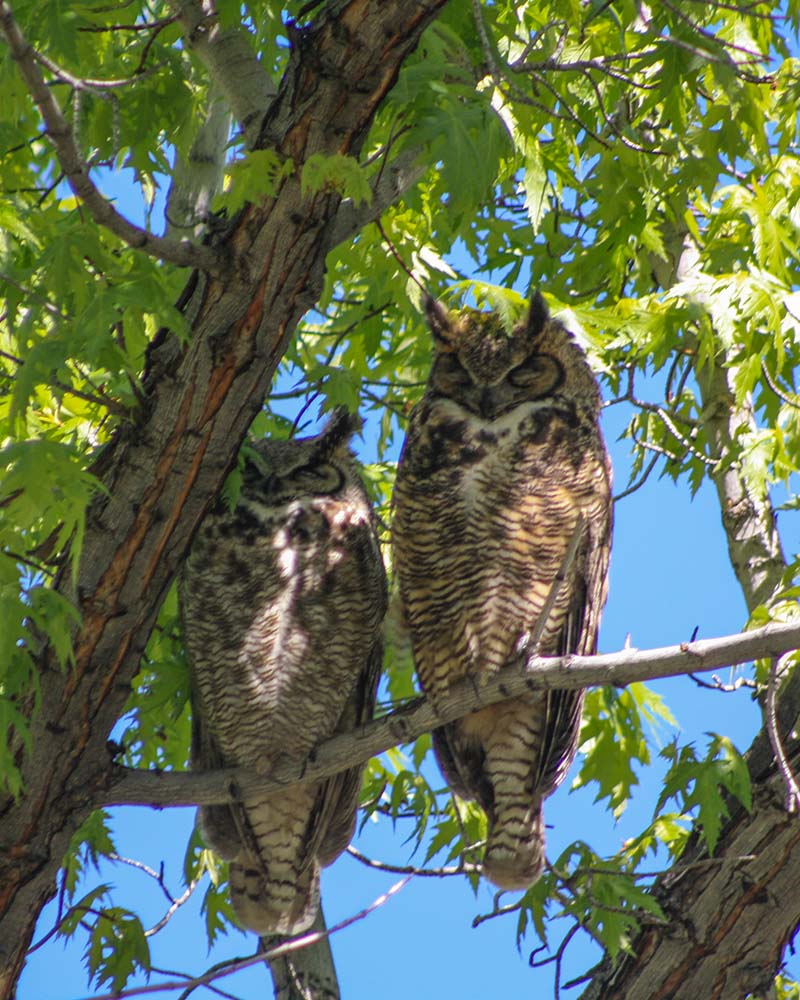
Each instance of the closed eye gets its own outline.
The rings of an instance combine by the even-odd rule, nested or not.
[[[311,493],[324,494],[335,493],[342,487],[344,480],[341,470],[329,463],[316,463],[312,465],[302,466],[295,469],[288,478],[296,487]]]
[[[555,359],[548,355],[534,355],[510,371],[507,376],[508,381],[517,388],[529,388],[536,387],[540,390],[545,384],[550,391],[561,381],[562,373],[561,366]]]
[[[451,385],[462,386],[469,386],[473,384],[473,379],[467,370],[454,358],[448,358],[448,362],[441,374]]]

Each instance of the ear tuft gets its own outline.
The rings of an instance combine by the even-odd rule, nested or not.
[[[531,296],[529,311],[525,327],[527,335],[532,339],[536,337],[541,333],[549,318],[549,310],[538,288]]]
[[[425,301],[425,313],[434,339],[442,346],[450,349],[450,339],[452,328],[449,314],[445,307],[429,294]]]
[[[331,454],[343,446],[347,446],[352,435],[361,429],[363,422],[358,413],[352,413],[343,405],[337,405],[331,412],[329,417],[318,437],[321,447],[327,454]]]

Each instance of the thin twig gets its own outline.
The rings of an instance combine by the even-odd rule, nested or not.
[[[184,977],[184,981],[191,978],[190,974],[173,970],[169,970],[154,966],[150,966],[149,972],[159,974],[157,975]],[[213,984],[207,984],[204,988],[226,1000],[240,1000],[242,999],[233,994],[223,990],[217,987]],[[184,1000],[195,987],[192,987],[188,990],[184,990],[177,999]]]
[[[647,481],[659,458],[658,454],[653,456],[638,480],[637,480],[624,490],[617,494],[612,498],[615,503],[639,490]]]
[[[782,390],[777,385],[771,376],[767,368],[765,363],[762,358],[761,364],[761,368],[764,379],[769,387],[775,395],[792,408],[800,409],[800,401],[795,397],[793,398],[789,396]]]
[[[112,853],[107,856],[111,861],[124,864],[135,868],[145,873],[158,884],[169,903],[175,903],[175,896],[168,889],[165,883],[163,873],[163,863],[162,861],[161,871],[157,872],[144,863],[138,860],[121,856],[115,853]]]
[[[420,289],[424,295],[428,295],[428,290],[424,287],[405,262],[394,244],[385,231],[380,221],[375,219],[375,224],[388,248],[400,265],[402,269]]]
[[[785,782],[787,791],[786,800],[786,809],[788,813],[793,814],[797,812],[800,807],[800,790],[786,755],[778,728],[776,705],[777,677],[779,658],[775,657],[772,661],[770,669],[766,708],[767,712],[767,729],[776,762]]]
[[[156,65],[148,70],[136,74],[130,77],[108,80],[77,77],[40,52],[34,51],[34,59],[52,73],[57,79],[78,91],[86,91],[93,92],[100,96],[104,96],[103,92],[112,89],[116,89],[139,83],[157,71],[163,64]]]
[[[439,868],[421,868],[414,866],[400,866],[390,864],[369,858],[351,845],[347,849],[348,854],[367,867],[389,873],[434,878],[440,878],[474,873],[479,874],[482,870],[481,866],[465,862],[456,866],[450,866]]]
[[[520,900],[516,903],[501,907],[496,907],[489,913],[476,915],[473,919],[471,925],[473,929],[476,928],[486,921],[521,910],[522,904]]]
[[[120,1000],[124,998],[147,995],[186,987],[204,986],[242,970],[263,963],[268,963],[279,957],[316,944],[362,919],[383,905],[406,886],[413,876],[409,875],[397,882],[372,902],[368,907],[356,914],[323,931],[311,932],[289,940],[277,946],[244,959],[238,959],[226,964],[221,964],[214,971],[192,979],[147,985],[142,987],[83,998],[83,1000]]]
[[[189,900],[201,880],[198,878],[191,881],[182,895],[172,900],[171,905],[159,921],[150,928],[144,932],[145,938],[151,937],[161,931],[168,923],[177,910]]]
[[[753,680],[748,678],[742,677],[737,678],[733,683],[729,684],[723,683],[717,674],[712,675],[712,683],[709,683],[693,674],[688,674],[689,678],[694,681],[696,685],[702,688],[727,693],[732,693],[743,688],[757,690],[759,685]]]

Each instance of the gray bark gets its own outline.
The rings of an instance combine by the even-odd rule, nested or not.
[[[224,97],[213,83],[209,88],[209,103],[205,119],[199,128],[188,155],[184,157],[177,151],[165,211],[167,224],[165,235],[179,239],[187,238],[197,243],[206,231],[213,198],[221,190],[225,161],[226,147],[230,133],[232,117]]]
[[[619,686],[638,681],[707,671],[763,657],[771,657],[800,647],[800,624],[772,625],[735,636],[685,643],[676,646],[643,651],[627,649],[617,653],[580,657],[532,658],[525,664],[511,664],[477,688],[469,679],[455,684],[435,708],[424,697],[350,732],[335,736],[316,747],[312,760],[282,760],[267,770],[241,768],[192,773],[156,772],[118,768],[104,797],[97,805],[149,804],[162,806],[245,802],[249,797],[283,789],[294,783],[320,780],[381,753],[401,743],[410,743],[422,734],[486,706],[530,690],[569,689],[608,684]]]

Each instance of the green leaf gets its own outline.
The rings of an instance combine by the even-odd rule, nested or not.
[[[99,859],[116,853],[116,848],[112,837],[109,814],[103,808],[93,811],[73,834],[63,862],[66,891],[71,898],[80,879],[85,873],[88,862],[99,870]]]
[[[150,966],[149,948],[141,922],[135,914],[118,907],[112,907],[102,911],[93,924],[84,956],[89,973],[99,987],[108,982],[115,993],[122,990],[131,976],[139,970],[149,972]]]
[[[294,165],[291,159],[282,159],[274,150],[268,149],[250,150],[242,159],[235,160],[228,165],[227,170],[229,181],[227,190],[215,200],[214,208],[218,211],[224,207],[231,214],[237,212],[248,202],[257,204],[268,198],[272,198],[276,196],[283,180],[294,172]]]
[[[365,174],[358,161],[352,157],[341,154],[326,155],[321,153],[315,153],[308,157],[303,166],[301,176],[301,190],[304,196],[312,195],[327,189],[331,189],[350,199],[357,205],[363,203],[372,203],[372,190]]]

